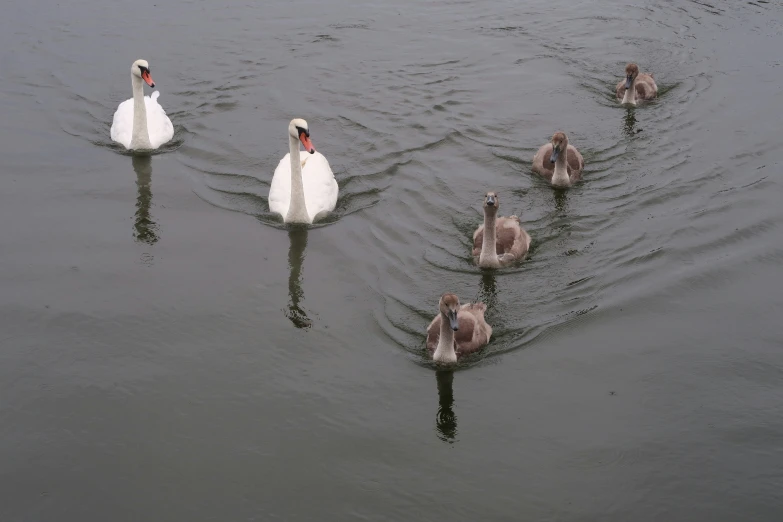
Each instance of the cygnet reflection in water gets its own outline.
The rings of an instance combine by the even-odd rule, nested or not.
[[[635,127],[637,121],[635,115],[635,110],[630,107],[626,109],[624,118],[623,129],[624,133],[630,136],[634,136],[637,132],[641,132],[641,128],[637,131]]]
[[[457,441],[456,437],[457,433],[457,418],[453,410],[454,399],[453,390],[453,386],[454,372],[450,370],[441,370],[436,372],[437,387],[438,393],[438,408],[435,421],[436,427],[436,434],[440,440],[452,444]]]
[[[491,314],[497,303],[497,286],[494,271],[482,271],[479,292],[479,300],[485,304],[487,308],[486,314],[492,315]]]

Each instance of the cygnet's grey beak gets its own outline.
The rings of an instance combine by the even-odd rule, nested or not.
[[[458,320],[458,314],[457,310],[450,310],[449,313],[449,319],[452,330],[456,331],[459,329]]]
[[[551,163],[555,163],[560,153],[560,151],[558,147],[554,147],[553,150],[550,160]]]
[[[496,201],[494,196],[487,196],[486,202],[487,206],[494,206]]]
[[[631,87],[633,77],[629,75],[626,79],[625,88],[628,89]]]

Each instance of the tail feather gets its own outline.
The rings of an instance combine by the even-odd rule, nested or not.
[[[486,305],[482,302],[474,302],[476,303],[472,303],[465,305],[466,308],[475,310],[483,312],[486,311]]]

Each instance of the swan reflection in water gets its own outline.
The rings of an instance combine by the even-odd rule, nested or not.
[[[303,299],[302,280],[302,267],[305,255],[305,251],[307,243],[308,231],[307,227],[295,227],[290,229],[288,233],[290,243],[288,259],[289,263],[289,303],[288,308],[285,313],[287,318],[298,328],[308,328],[312,326],[312,322],[308,317],[304,310],[300,307],[300,303]]]
[[[151,215],[150,210],[152,200],[151,181],[152,170],[151,165],[152,157],[149,155],[132,155],[132,165],[137,177],[137,188],[136,211],[134,217],[134,240],[152,245],[159,240],[158,230],[159,226],[153,219]]]
[[[630,107],[626,109],[626,113],[624,118],[623,129],[628,136],[634,136],[637,132],[635,128],[636,123],[635,112],[635,108]]]
[[[457,427],[457,418],[452,409],[454,401],[453,392],[453,384],[454,372],[450,370],[438,370],[436,374],[439,401],[439,405],[436,417],[436,434],[439,439],[450,444],[456,443]]]
[[[479,285],[479,292],[476,300],[483,302],[486,306],[485,316],[491,318],[497,302],[497,290],[494,270],[483,270],[481,276],[481,281]]]
[[[552,191],[555,205],[555,209],[559,212],[563,213],[568,211],[568,190],[560,189],[556,189]]]

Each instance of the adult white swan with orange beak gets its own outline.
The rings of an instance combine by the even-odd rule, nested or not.
[[[127,149],[136,150],[151,150],[156,149],[173,138],[174,132],[174,127],[161,105],[156,101],[160,94],[157,90],[150,96],[145,97],[143,91],[143,81],[153,88],[155,84],[151,77],[149,65],[146,60],[137,60],[132,64],[131,71],[133,97],[121,103],[115,112],[110,133],[113,141],[120,143]]]
[[[334,210],[336,206],[339,188],[327,159],[320,153],[316,151],[311,141],[308,123],[304,119],[294,118],[288,125],[289,153],[282,158],[275,171],[270,187],[268,200],[270,210],[282,216],[285,223],[311,224],[317,219]],[[304,146],[305,154],[300,156],[300,143]]]

